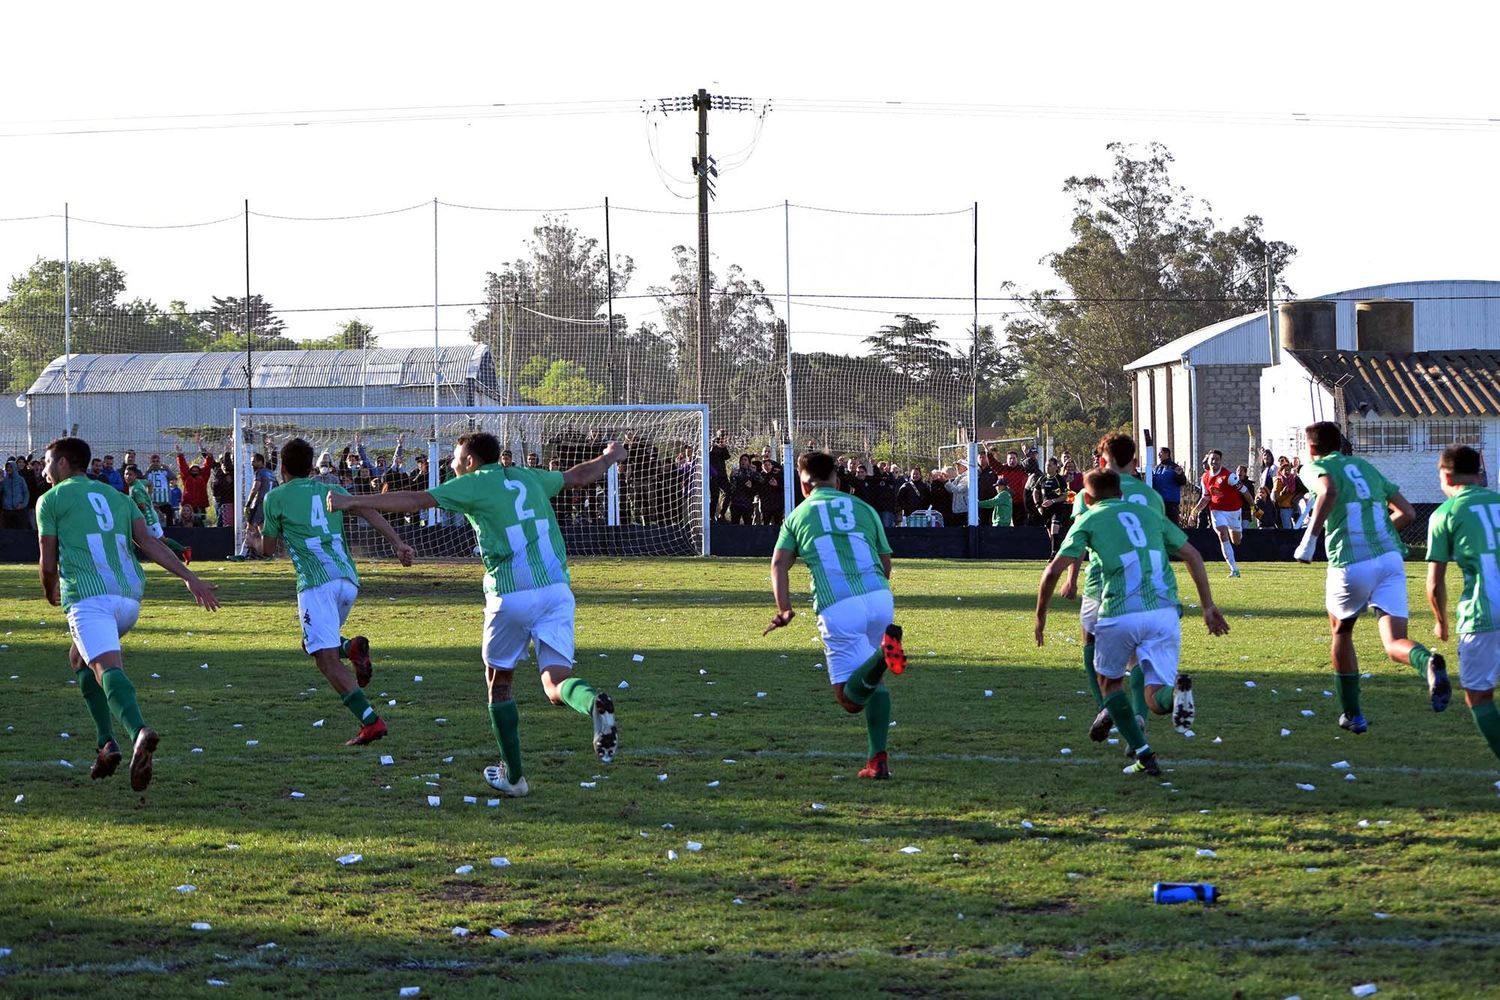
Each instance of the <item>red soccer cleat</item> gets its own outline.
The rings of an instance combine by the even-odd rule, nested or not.
[[[865,766],[857,774],[858,778],[877,780],[889,780],[891,776],[888,764],[886,752],[882,751],[869,760]]]
[[[346,741],[346,746],[360,746],[372,743],[384,737],[388,731],[387,726],[382,718],[377,718],[375,721],[362,727],[356,736]]]
[[[181,560],[184,565],[187,565],[191,563],[193,558],[191,546],[184,546],[184,548]]]
[[[887,626],[884,637],[881,643],[881,650],[884,655],[887,668],[892,674],[899,675],[904,672],[906,665],[906,658],[902,644],[903,631],[899,625],[892,624]]]
[[[373,674],[373,667],[369,653],[369,643],[367,638],[363,636],[356,636],[348,641],[348,657],[354,669],[357,682],[361,688],[366,687],[372,678]]]

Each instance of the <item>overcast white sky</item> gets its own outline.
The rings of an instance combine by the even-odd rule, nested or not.
[[[600,204],[681,212],[682,216],[614,213],[613,248],[637,259],[636,294],[666,277],[672,244],[694,242],[693,202],[674,197],[656,171],[641,112],[485,117],[471,111],[446,121],[287,125],[314,110],[605,101],[625,106],[697,89],[771,102],[754,155],[720,181],[716,211],[792,203],[895,213],[980,207],[980,294],[998,294],[1003,279],[1046,284],[1038,258],[1067,244],[1067,175],[1108,171],[1107,141],[1163,141],[1176,156],[1175,177],[1228,224],[1253,211],[1300,252],[1288,279],[1304,295],[1392,280],[1496,277],[1494,168],[1500,141],[1493,54],[1496,16],[1476,4],[968,5],[762,3],[753,5],[619,4],[324,4],[30,4],[6,10],[7,58],[0,66],[0,218],[71,211],[76,218],[159,225],[237,216],[246,197],[256,212],[335,217],[430,203],[415,211],[344,224],[251,219],[251,286],[281,310],[330,309],[289,315],[295,336],[323,336],[354,309],[395,345],[432,342],[432,197],[463,205],[548,208]],[[969,216],[871,220],[795,210],[791,219],[793,293],[966,296],[972,283]],[[244,233],[238,220],[201,229],[141,231],[77,223],[71,228],[74,259],[112,255],[129,276],[129,294],[201,305],[244,289]],[[454,304],[479,298],[484,271],[518,255],[535,214],[440,211],[439,300]],[[786,288],[782,214],[778,211],[714,217],[715,268],[738,262],[779,297]],[[889,115],[795,110],[797,101],[855,99],[1200,111],[1183,122],[1136,115]],[[833,310],[793,302],[794,345],[847,350],[897,310],[967,313],[965,304],[850,302],[868,313]],[[0,223],[0,277],[21,272],[37,255],[62,256],[59,220]],[[653,118],[666,171],[685,178],[694,143],[692,114]],[[723,159],[752,140],[753,116],[714,113],[711,151]],[[1252,123],[1259,112],[1287,122],[1292,114],[1373,116],[1374,127]],[[1403,115],[1498,120],[1454,130],[1387,127]],[[464,340],[465,310],[452,306],[438,317],[444,341]],[[601,211],[570,212],[573,223],[602,239]],[[959,335],[967,315],[939,316],[945,334]],[[644,302],[622,307],[634,323],[654,307]],[[81,127],[140,131],[54,135]]]

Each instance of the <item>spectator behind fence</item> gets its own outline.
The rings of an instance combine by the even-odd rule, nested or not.
[[[724,518],[725,497],[729,481],[729,475],[727,466],[730,456],[725,432],[721,429],[714,439],[708,454],[708,459],[710,486],[710,516],[717,521]]]
[[[999,477],[1011,495],[1013,507],[1013,524],[1023,523],[1025,508],[1023,500],[1028,474],[1020,462],[1020,457],[1017,451],[1012,450],[1006,453],[1004,465],[999,469]]]
[[[1180,523],[1181,488],[1189,482],[1183,468],[1173,460],[1170,448],[1163,447],[1158,450],[1158,462],[1151,472],[1151,485],[1163,499],[1165,518],[1168,523],[1175,525]]]
[[[103,459],[102,468],[98,477],[99,481],[104,482],[123,493],[128,492],[121,472],[115,466],[115,456],[106,454]]]
[[[784,482],[779,465],[770,458],[764,458],[761,463],[761,481],[758,495],[759,499],[762,523],[770,525],[779,525],[784,517]]]
[[[1277,509],[1279,527],[1289,529],[1293,527],[1296,520],[1296,503],[1299,493],[1299,482],[1297,474],[1287,456],[1281,456],[1278,460],[1277,468],[1271,491],[1271,497]]]
[[[222,452],[211,476],[210,489],[215,509],[215,522],[218,527],[233,527],[235,510],[235,488],[234,469],[232,453],[226,444],[226,450]]]
[[[29,527],[27,513],[31,500],[31,490],[26,478],[17,467],[17,461],[12,457],[6,461],[3,478],[0,478],[0,527],[8,529],[25,529]]]
[[[959,460],[955,463],[953,476],[944,483],[944,487],[951,497],[952,522],[945,517],[945,523],[967,524],[969,475],[966,461]]]
[[[1011,527],[1013,519],[1013,504],[1009,490],[1004,488],[999,488],[992,497],[979,502],[980,510],[991,510],[991,526],[998,527]]]
[[[897,490],[897,506],[904,518],[910,516],[914,511],[926,509],[930,504],[930,490],[923,477],[923,473],[920,467],[913,467],[906,479],[901,482]]]
[[[159,454],[153,454],[150,458],[150,462],[144,473],[150,499],[161,517],[165,526],[171,526],[175,521],[175,515],[172,510],[171,497],[171,487],[174,476],[168,467],[163,463]]]
[[[952,469],[945,467],[931,470],[930,477],[929,500],[929,509],[936,511],[941,516],[943,525],[951,524],[953,520],[952,494],[946,489]]]
[[[871,478],[868,501],[878,514],[884,527],[893,527],[897,522],[897,497],[898,483],[887,468],[881,469],[878,464]]]
[[[198,461],[189,465],[180,447],[176,451],[182,494],[180,513],[182,523],[187,526],[203,526],[203,518],[210,505],[209,481],[213,464],[213,458],[205,452]]]
[[[27,514],[29,527],[33,530],[37,528],[35,512],[36,506],[42,495],[49,489],[51,484],[45,477],[41,460],[32,458],[27,462],[21,462],[25,466],[23,474],[27,481],[30,492]]]
[[[1262,529],[1279,528],[1279,515],[1277,506],[1266,487],[1260,486],[1257,490],[1257,495],[1254,505],[1255,517],[1258,527]]]
[[[760,474],[752,467],[750,454],[746,453],[739,456],[739,464],[729,478],[728,492],[729,522],[735,524],[751,524],[754,504],[760,485]]]

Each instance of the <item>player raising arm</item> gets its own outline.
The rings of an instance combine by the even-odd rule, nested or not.
[[[566,705],[593,720],[593,747],[600,762],[610,764],[619,746],[612,697],[573,675],[575,598],[571,590],[564,540],[548,500],[564,489],[590,485],[603,477],[609,466],[625,459],[626,449],[611,441],[599,456],[562,472],[500,465],[501,444],[493,434],[481,432],[459,436],[450,462],[455,477],[432,489],[354,497],[331,491],[326,498],[329,512],[358,507],[392,513],[414,513],[434,506],[464,514],[476,534],[485,571],[485,623],[482,655],[488,684],[490,720],[503,762],[484,769],[487,784],[507,795],[521,798],[530,792],[522,767],[518,709],[511,693],[514,667],[534,644],[543,690],[553,705]]]
[[[197,577],[148,529],[142,513],[128,497],[106,484],[86,478],[92,449],[83,439],[65,436],[47,446],[45,474],[54,485],[38,502],[37,513],[40,549],[39,574],[47,602],[64,607],[73,643],[69,651],[70,661],[97,731],[97,756],[89,774],[96,779],[112,775],[123,757],[112,731],[111,711],[124,724],[133,747],[130,769],[132,790],[142,791],[150,784],[159,736],[143,719],[133,685],[123,670],[120,640],[138,621],[145,576],[130,543],[152,560],[184,581],[197,604],[209,611],[218,609],[213,587]]]
[[[899,675],[905,667],[901,628],[893,623],[893,600],[889,585],[891,551],[878,514],[865,502],[838,490],[834,458],[824,452],[806,452],[797,462],[801,491],[806,498],[782,524],[772,561],[772,589],[777,611],[763,635],[788,624],[796,616],[790,602],[789,569],[799,555],[808,565],[813,585],[814,605],[835,701],[849,713],[865,712],[868,760],[858,777],[884,780],[890,777],[886,748],[891,712],[890,692],[880,681],[886,668]]]
[[[1041,578],[1036,605],[1035,638],[1038,646],[1043,645],[1048,606],[1058,579],[1086,553],[1100,562],[1103,577],[1096,631],[1095,663],[1104,703],[1090,729],[1090,739],[1102,743],[1113,723],[1137,758],[1125,773],[1161,773],[1154,751],[1145,741],[1141,724],[1123,689],[1127,665],[1134,656],[1143,671],[1146,704],[1154,714],[1172,714],[1174,724],[1181,730],[1192,725],[1195,711],[1190,678],[1178,675],[1181,631],[1176,579],[1167,557],[1172,553],[1185,562],[1196,587],[1209,634],[1226,635],[1230,628],[1213,600],[1203,561],[1179,527],[1165,521],[1150,508],[1122,501],[1119,475],[1111,469],[1097,469],[1084,477],[1088,509],[1072,526],[1057,556],[1048,564]]]
[[[1494,704],[1494,688],[1500,676],[1500,576],[1500,494],[1482,486],[1480,455],[1469,446],[1451,446],[1444,451],[1438,464],[1441,487],[1448,499],[1434,511],[1429,523],[1427,596],[1435,618],[1435,635],[1441,641],[1448,641],[1446,574],[1448,562],[1458,562],[1463,573],[1463,589],[1457,608],[1459,675],[1467,705],[1482,736],[1496,756],[1500,758],[1500,712]]]
[[[368,639],[363,634],[345,639],[340,633],[358,594],[359,580],[352,554],[343,533],[344,514],[327,511],[327,496],[331,493],[348,494],[342,487],[311,479],[314,457],[312,444],[295,437],[282,446],[280,459],[283,484],[264,493],[262,517],[246,524],[246,544],[264,556],[274,555],[279,540],[284,540],[296,573],[298,610],[303,632],[303,648],[360,724],[360,731],[346,745],[366,745],[387,735],[387,725],[369,704],[363,689],[373,676]],[[350,512],[363,517],[391,546],[401,565],[411,566],[414,552],[378,512],[356,506]],[[340,660],[346,656],[354,668],[353,674]]]
[[[1398,533],[1413,521],[1416,512],[1396,487],[1365,459],[1340,453],[1343,436],[1336,423],[1324,421],[1306,427],[1307,462],[1302,467],[1303,482],[1317,498],[1294,558],[1305,563],[1312,561],[1318,533],[1326,528],[1327,571],[1324,597],[1332,635],[1330,652],[1343,710],[1338,725],[1358,735],[1367,731],[1368,724],[1361,711],[1359,666],[1353,641],[1354,624],[1367,607],[1374,607],[1385,652],[1395,662],[1408,664],[1427,681],[1433,712],[1446,710],[1452,692],[1444,658],[1408,638],[1408,601],[1403,544]]]

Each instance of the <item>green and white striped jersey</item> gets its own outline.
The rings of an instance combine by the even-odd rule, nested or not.
[[[1390,521],[1388,499],[1399,491],[1399,487],[1389,481],[1371,463],[1361,458],[1337,453],[1320,457],[1302,468],[1302,480],[1310,492],[1319,494],[1325,491],[1320,479],[1325,476],[1333,482],[1337,495],[1325,523],[1325,545],[1329,566],[1342,567],[1369,560],[1391,552],[1405,553],[1406,549]]]
[[[559,584],[570,585],[565,544],[549,500],[563,489],[564,475],[556,471],[504,466],[495,462],[458,476],[428,491],[442,509],[462,513],[476,532],[485,569],[485,594],[497,596]]]
[[[156,510],[144,480],[138,479],[130,488],[128,496],[141,512],[149,528],[158,525],[159,519]]]
[[[819,612],[848,597],[890,589],[879,556],[892,552],[878,514],[870,505],[855,497],[827,487],[819,487],[784,520],[775,548],[794,552],[807,563],[812,577],[815,610]]]
[[[144,517],[133,501],[106,483],[90,480],[80,473],[44,492],[36,508],[39,537],[55,536],[58,545],[61,600],[65,610],[84,598],[111,595],[140,600],[144,589],[144,572],[134,553],[131,522]]]
[[[1133,475],[1124,474],[1120,476],[1122,499],[1127,502],[1147,506],[1165,519],[1164,502],[1160,493]],[[1098,600],[1103,586],[1104,572],[1099,560],[1091,558],[1087,564],[1084,575],[1083,595]],[[1072,511],[1075,520],[1087,510],[1083,491],[1078,491]]]
[[[306,477],[287,481],[264,495],[263,536],[282,538],[297,574],[297,592],[317,587],[336,579],[347,579],[357,587],[359,580],[355,564],[345,542],[343,531],[344,513],[327,511],[326,498],[329,493],[349,494],[340,486],[327,484]]]
[[[1169,523],[1148,506],[1113,498],[1094,503],[1074,522],[1057,554],[1080,559],[1086,551],[1101,566],[1100,620],[1132,613],[1178,607],[1176,579],[1168,557],[1188,541],[1179,526]]]
[[[1471,484],[1434,510],[1429,522],[1427,560],[1440,563],[1457,562],[1463,570],[1464,590],[1457,605],[1457,630],[1461,635],[1492,631],[1500,627],[1496,612],[1496,601],[1500,599],[1500,544],[1500,493]]]

